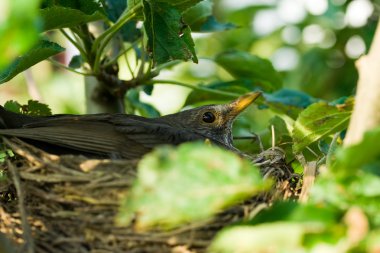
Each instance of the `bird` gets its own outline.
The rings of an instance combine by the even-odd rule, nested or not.
[[[59,155],[66,154],[81,154],[95,158],[128,159],[139,159],[154,148],[163,144],[176,145],[191,141],[203,141],[208,140],[212,143],[234,152],[239,153],[238,149],[233,146],[232,125],[235,118],[262,94],[261,92],[251,92],[241,96],[229,103],[217,105],[207,105],[156,118],[147,118],[135,115],[118,113],[114,114],[88,114],[82,115],[60,114],[49,116],[29,116],[8,111],[0,106],[0,135],[17,137],[50,153]]]

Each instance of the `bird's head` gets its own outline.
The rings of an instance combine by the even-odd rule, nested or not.
[[[232,124],[237,115],[238,115],[262,94],[259,92],[253,92],[242,96],[227,104],[217,105],[208,105],[188,110],[167,116],[167,117],[171,117],[183,128],[196,132],[213,141],[215,141],[230,147],[232,146]]]

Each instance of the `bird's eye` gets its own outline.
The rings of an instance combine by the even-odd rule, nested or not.
[[[215,121],[215,115],[211,112],[205,112],[202,117],[202,120],[207,123],[211,123]]]

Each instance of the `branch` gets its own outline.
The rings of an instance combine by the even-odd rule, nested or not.
[[[380,21],[379,21],[371,47],[368,54],[361,57],[356,63],[359,74],[355,105],[348,129],[346,137],[344,141],[344,145],[347,146],[355,144],[361,141],[365,132],[380,125],[380,60]]]

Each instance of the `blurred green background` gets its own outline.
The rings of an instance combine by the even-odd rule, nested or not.
[[[368,51],[374,32],[378,16],[379,3],[366,0],[357,0],[351,1],[335,0],[214,0],[214,14],[219,21],[234,24],[237,28],[226,31],[210,33],[194,33],[197,54],[200,60],[198,65],[190,62],[179,64],[172,68],[161,72],[158,78],[178,81],[194,85],[233,80],[232,76],[212,61],[215,55],[228,49],[236,49],[243,50],[270,60],[283,77],[284,87],[303,91],[314,97],[331,101],[354,93],[357,80],[357,72],[355,68],[355,60]],[[84,87],[83,76],[70,72],[44,61],[1,86],[0,99],[2,104],[11,99],[24,103],[29,99],[39,100],[49,105],[54,113],[84,113]],[[141,92],[140,99],[153,105],[163,114],[176,112],[182,108],[190,89],[173,85],[156,85],[151,96]],[[237,120],[235,135],[246,135],[253,131],[265,136],[268,134],[268,120],[274,116],[270,111],[251,108],[245,115]],[[72,56],[79,53],[60,33],[50,32],[46,35],[66,48],[65,52],[54,58],[67,66]],[[120,78],[130,79],[124,59],[120,59]],[[132,63],[135,56],[132,51],[129,57]],[[3,5],[2,11],[7,10]]]

